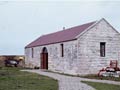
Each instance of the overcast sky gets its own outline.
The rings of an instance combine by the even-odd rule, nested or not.
[[[120,1],[115,0],[111,1],[105,0],[107,1],[101,0],[90,0],[84,1],[86,0],[81,1],[75,0],[48,0],[42,0],[36,1],[38,0],[34,0],[28,1],[30,0],[23,1],[19,0],[7,1],[2,0],[1,2],[0,0],[0,55],[15,55],[24,54],[24,48],[26,45],[40,36],[45,34],[55,32],[61,30],[63,27],[68,28],[85,23],[101,19],[101,18],[105,18],[109,23],[113,25],[113,27],[119,31],[120,33]]]

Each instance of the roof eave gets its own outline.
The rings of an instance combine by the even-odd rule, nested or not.
[[[25,49],[28,48],[36,47],[41,46],[53,44],[66,42],[71,41],[77,40],[77,38],[75,38],[73,39],[64,41],[51,43],[39,45],[31,46],[26,46]]]

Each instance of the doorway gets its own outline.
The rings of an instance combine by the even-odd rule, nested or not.
[[[41,57],[41,69],[48,69],[48,52],[46,47],[45,46],[42,50]]]

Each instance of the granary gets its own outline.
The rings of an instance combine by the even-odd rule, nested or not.
[[[37,39],[29,44],[25,47],[25,63],[26,67],[32,67],[30,68],[38,67],[42,69],[47,69],[51,71],[69,74],[79,75],[92,74],[96,74],[101,68],[109,66],[110,60],[117,60],[120,67],[120,36],[119,32],[112,27],[105,19],[100,19],[102,20],[87,23],[79,26],[77,26],[59,31],[57,32],[45,35],[42,36]]]

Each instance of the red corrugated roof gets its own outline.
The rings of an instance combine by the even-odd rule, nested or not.
[[[73,40],[75,40],[77,35],[78,35],[89,27],[95,23],[96,22],[92,22],[78,26],[67,29],[53,33],[45,35],[42,36],[37,39],[31,43],[26,46],[26,48],[38,46],[46,45],[55,43],[68,41]]]

